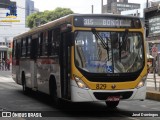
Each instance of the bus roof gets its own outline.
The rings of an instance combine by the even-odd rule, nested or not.
[[[30,30],[27,32],[26,32],[14,37],[14,39],[22,38],[26,36],[34,34],[38,32],[40,32],[44,30],[47,30],[60,25],[66,23],[70,23],[71,25],[72,21],[72,18],[77,16],[82,17],[108,17],[106,16],[111,17],[124,18],[128,18],[133,19],[131,18],[140,19],[139,17],[133,16],[118,15],[112,14],[71,14],[66,16],[65,16],[55,20],[39,26]]]

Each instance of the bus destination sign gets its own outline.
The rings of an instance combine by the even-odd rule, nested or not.
[[[139,25],[137,26],[139,27],[140,27],[139,24],[140,26],[138,19],[121,18],[117,18],[111,17],[113,18],[105,17],[98,18],[94,17],[83,17],[77,16],[79,17],[75,17],[74,20],[74,25],[77,27],[104,27],[115,28],[130,27],[128,28],[134,27],[132,28],[136,28],[138,27],[134,25],[136,24],[134,23],[138,24],[136,23],[137,21]]]

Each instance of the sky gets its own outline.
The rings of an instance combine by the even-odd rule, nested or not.
[[[92,12],[97,13],[101,13],[101,0],[33,0],[35,4],[35,8],[37,8],[41,11],[48,10],[53,10],[58,7],[66,8],[70,8],[74,13],[91,13],[92,11],[92,6],[91,8],[92,4],[94,7],[94,11]],[[131,3],[141,3],[139,4],[146,2],[146,0],[127,0]],[[107,0],[103,0],[104,2],[105,5]]]

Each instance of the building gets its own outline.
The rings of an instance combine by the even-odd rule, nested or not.
[[[5,59],[10,57],[11,51],[11,44],[14,36],[20,34],[29,30],[29,28],[26,28],[26,16],[32,13],[32,8],[33,10],[34,8],[34,2],[30,0],[1,0],[0,3],[0,60],[1,62],[3,57]],[[25,6],[28,6],[27,1],[31,1],[29,2],[30,4],[28,5],[32,5],[29,8]],[[30,10],[31,12],[29,12]]]
[[[130,10],[126,11],[122,11],[121,14],[124,15],[138,16],[138,17],[142,18],[142,22],[143,24],[146,28],[146,33],[147,53],[152,55],[152,47],[155,43],[158,48],[159,53],[160,51],[160,39],[159,39],[160,37],[158,38],[159,35],[157,33],[160,29],[158,29],[159,27],[159,23],[160,25],[159,21],[155,22],[155,20],[158,20],[158,18],[154,19],[151,18],[153,18],[159,14],[159,7],[158,7],[160,3],[160,1],[150,1],[150,3],[149,1],[147,5],[145,2],[141,4],[141,8],[139,9]],[[149,23],[149,19],[150,20],[154,20],[155,23],[152,24],[151,21]],[[145,7],[148,6],[148,8]],[[156,27],[153,27],[154,26]]]
[[[143,18],[144,17],[143,13],[143,9],[132,9],[134,10],[123,11],[122,10],[121,15],[126,15],[133,16],[137,16]]]
[[[126,3],[128,3],[128,0],[119,0],[119,2]]]
[[[30,0],[24,0],[26,1],[25,6],[25,18],[27,21],[27,16],[28,16],[33,13],[38,12],[39,12],[39,9],[36,9],[34,6],[34,1]]]
[[[128,15],[133,16],[137,16],[143,19],[144,21],[144,10],[146,7],[146,3],[141,3],[140,6],[142,6],[138,9],[136,9],[124,11],[121,12],[121,15]],[[149,7],[151,4],[148,4]]]
[[[150,3],[150,7],[158,6],[160,4],[160,0],[156,1],[151,1]]]
[[[155,6],[144,9],[145,22],[146,28],[146,40],[148,44],[149,48],[149,54],[153,55],[152,54],[152,49],[154,45],[155,47],[155,44],[158,49],[157,53],[158,52],[160,52],[160,12],[159,5],[158,5],[156,6]]]
[[[116,0],[107,0],[107,5],[105,5],[105,7],[106,9],[101,8],[106,12],[111,13],[112,11],[112,3],[114,3],[118,1]]]
[[[150,7],[158,6],[160,4],[160,0],[156,1],[149,1],[148,4],[146,2],[142,3],[141,3],[140,7],[141,5],[140,9],[136,9],[124,11],[121,11],[121,15],[126,15],[137,16],[141,18],[144,18],[144,10],[146,7],[147,5],[150,9]]]
[[[31,0],[26,0],[26,5],[25,6],[26,10],[25,13],[26,11],[26,16],[31,15],[29,14],[34,13],[34,2]]]
[[[123,11],[135,9],[139,9],[140,8],[140,4],[134,3],[128,3],[128,0],[119,0],[119,2],[116,1],[118,0],[107,0],[107,4],[106,5],[102,5],[102,13],[110,13],[117,14],[121,14],[121,11]]]
[[[0,8],[7,8],[8,6],[9,3],[10,5],[10,0],[1,0],[0,3]]]

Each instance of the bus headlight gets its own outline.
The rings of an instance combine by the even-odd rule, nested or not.
[[[147,78],[147,75],[145,75],[141,80],[137,86],[137,88],[140,88],[144,86]]]
[[[78,76],[74,75],[74,78],[79,88],[85,89],[89,89],[87,86]]]

